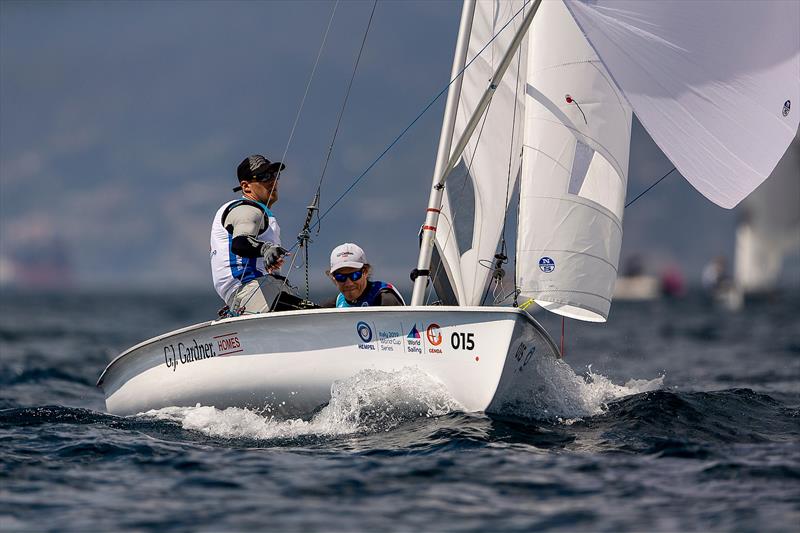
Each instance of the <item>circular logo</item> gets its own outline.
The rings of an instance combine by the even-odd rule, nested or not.
[[[442,341],[442,336],[439,330],[440,326],[435,323],[431,323],[428,327],[426,331],[426,336],[429,342],[434,346],[438,346]]]
[[[362,341],[366,343],[371,342],[373,335],[372,331],[370,327],[366,322],[361,321],[357,323],[356,328],[358,334]]]
[[[555,262],[552,258],[544,256],[545,257],[540,258],[539,263],[539,267],[542,272],[546,273],[550,273],[555,270]]]
[[[785,118],[789,114],[791,107],[791,102],[792,101],[788,100],[784,103],[782,114]]]

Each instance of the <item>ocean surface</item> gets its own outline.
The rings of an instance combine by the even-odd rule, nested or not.
[[[715,307],[701,295],[638,304],[617,302],[606,325],[566,323],[564,363],[553,370],[562,393],[539,402],[547,407],[516,420],[463,412],[438,384],[411,370],[394,373],[367,372],[336,384],[329,405],[305,420],[280,420],[242,409],[169,408],[129,417],[108,416],[95,381],[107,363],[123,349],[160,333],[213,317],[218,306],[214,294],[24,294],[5,291],[0,300],[0,530],[92,530],[223,531],[228,530],[321,531],[797,531],[800,516],[800,293],[751,303],[735,314]],[[558,341],[562,322],[554,316],[536,315]]]

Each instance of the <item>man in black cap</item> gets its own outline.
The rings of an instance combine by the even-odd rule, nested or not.
[[[242,160],[237,169],[238,187],[233,188],[234,192],[242,191],[242,198],[224,203],[216,213],[211,230],[210,249],[212,273],[215,289],[234,314],[249,314],[269,311],[283,284],[276,276],[283,263],[283,258],[287,251],[281,247],[280,228],[271,208],[278,199],[278,185],[281,171],[286,167],[283,163],[270,161],[261,155],[252,155]]]

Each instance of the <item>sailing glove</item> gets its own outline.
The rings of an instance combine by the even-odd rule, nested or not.
[[[265,266],[269,269],[274,268],[277,264],[288,251],[281,246],[277,246],[268,242],[262,246],[262,254],[264,258]]]

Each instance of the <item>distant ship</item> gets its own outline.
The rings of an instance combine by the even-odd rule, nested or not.
[[[75,278],[68,247],[60,237],[49,237],[37,242],[36,247],[11,245],[9,250],[5,251],[6,255],[0,256],[0,285],[10,288],[49,290],[70,288],[74,286]]]

